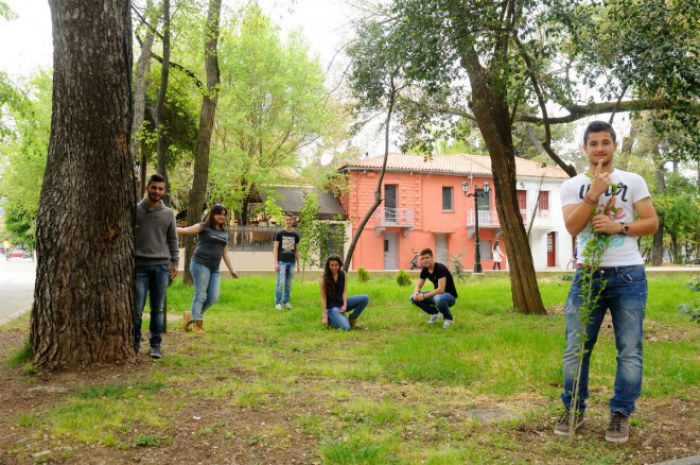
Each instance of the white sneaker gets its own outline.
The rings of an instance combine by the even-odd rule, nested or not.
[[[283,304],[283,307],[288,310],[291,310],[292,308],[291,304],[290,303],[287,303]]]
[[[439,319],[441,315],[442,314],[436,313],[438,314],[433,314],[427,322],[427,324],[431,325],[436,323]]]
[[[443,324],[443,329],[447,329],[453,324],[454,320],[445,320]]]
[[[282,305],[280,304],[276,304],[275,307],[276,310],[282,310]]]

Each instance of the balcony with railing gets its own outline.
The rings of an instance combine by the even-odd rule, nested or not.
[[[492,210],[478,210],[478,216],[479,228],[492,229],[501,227],[499,218],[496,209]],[[533,225],[534,228],[552,228],[552,220],[550,210],[537,209]],[[520,212],[522,219],[526,227],[528,226],[533,214],[533,209],[521,209]],[[467,211],[467,218],[466,223],[468,228],[474,228],[476,225],[475,211],[472,209]]]
[[[389,227],[396,228],[405,228],[404,232],[407,232],[414,227],[414,209],[410,208],[393,208],[379,207],[375,213],[376,227],[377,233]]]

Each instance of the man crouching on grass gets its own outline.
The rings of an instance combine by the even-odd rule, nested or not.
[[[566,181],[561,188],[561,201],[567,230],[577,238],[577,270],[565,304],[566,344],[563,358],[564,378],[564,391],[561,397],[566,410],[553,431],[558,435],[567,435],[572,433],[569,421],[570,411],[575,408],[574,430],[581,426],[588,396],[588,374],[590,357],[606,312],[610,310],[617,352],[617,365],[613,396],[609,403],[610,421],[605,437],[607,442],[624,443],[629,439],[629,416],[635,411],[635,403],[641,393],[643,323],[647,294],[647,283],[643,261],[637,242],[637,237],[654,233],[658,227],[658,220],[645,182],[641,176],[614,168],[613,159],[616,148],[615,133],[611,125],[601,121],[595,121],[588,126],[584,134],[583,148],[589,160],[588,171]],[[595,238],[593,233],[603,233],[611,236],[598,270],[591,276],[593,292],[600,292],[599,298],[593,300],[594,307],[586,319],[584,351],[580,371],[578,366],[579,344],[582,322],[579,314],[582,310],[584,298],[582,291],[586,242]],[[572,405],[574,392],[579,371],[579,397],[577,405]]]
[[[441,314],[444,318],[443,328],[447,329],[453,324],[454,320],[452,315],[450,309],[455,303],[458,296],[451,273],[445,265],[434,261],[432,251],[429,247],[420,251],[420,256],[422,268],[420,276],[413,293],[410,298],[411,303],[419,307],[431,316],[427,323],[432,325],[437,322]],[[431,291],[420,292],[427,278],[433,283],[435,289]]]

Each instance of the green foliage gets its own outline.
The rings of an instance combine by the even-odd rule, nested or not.
[[[403,270],[399,270],[399,271],[396,277],[396,281],[399,286],[407,286],[411,284],[411,279],[409,275]]]
[[[147,435],[138,435],[134,440],[134,447],[157,447],[160,441],[159,436]]]
[[[5,227],[14,242],[34,246],[34,230],[47,154],[50,134],[52,86],[52,75],[48,72],[40,72],[29,82],[24,90],[27,96],[19,106],[10,106],[10,115],[14,127],[12,133],[0,147],[0,164],[5,165],[3,175],[0,179],[0,197],[6,212]]]
[[[369,273],[364,267],[361,267],[357,269],[357,276],[360,282],[365,282],[369,281],[371,277]]]
[[[663,194],[655,196],[653,201],[658,214],[664,225],[664,230],[670,239],[670,250],[675,262],[682,264],[697,247],[700,236],[700,191],[687,179],[677,175],[671,175],[666,184],[666,189]],[[682,242],[689,245],[688,253],[684,253]]]
[[[345,236],[344,224],[338,221],[316,220],[319,209],[317,193],[313,192],[306,194],[303,206],[299,214],[299,223],[298,227],[300,236],[299,251],[303,270],[307,264],[314,266],[322,267],[327,257],[332,254],[342,252]]]
[[[695,300],[679,305],[679,312],[680,314],[689,316],[690,320],[700,324],[700,302],[696,297]],[[691,292],[700,292],[700,276],[694,276],[693,280],[687,283],[687,285]]]
[[[314,192],[305,197],[303,206],[299,214],[299,221],[298,228],[300,237],[299,248],[299,254],[302,264],[302,268],[305,269],[307,263],[316,264],[320,263],[320,257],[313,257],[314,247],[318,242],[317,230],[315,227],[315,218],[319,210],[318,197]]]
[[[267,197],[265,204],[265,212],[267,217],[272,221],[279,225],[284,224],[284,212],[281,208],[277,203],[272,195]]]
[[[21,347],[13,352],[10,356],[8,360],[8,365],[12,368],[17,368],[22,365],[30,362],[32,355],[32,351],[30,341],[26,340]]]
[[[298,31],[293,31],[283,40],[278,29],[257,6],[249,6],[232,25],[222,28],[219,56],[221,72],[221,85],[212,150],[212,160],[210,180],[214,197],[236,210],[254,190],[266,193],[270,186],[284,181],[289,175],[288,171],[299,167],[298,149],[312,143],[320,150],[326,150],[326,144],[335,139],[342,130],[345,119],[339,112],[340,108],[328,95],[324,86],[325,77],[319,61],[311,55],[306,42]]]

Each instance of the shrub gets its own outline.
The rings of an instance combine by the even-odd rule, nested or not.
[[[366,282],[370,280],[370,274],[365,268],[362,267],[358,268],[357,273],[358,279],[362,282]]]
[[[409,275],[403,270],[400,270],[398,274],[397,273],[396,281],[399,286],[406,286],[411,284],[411,279]]]

